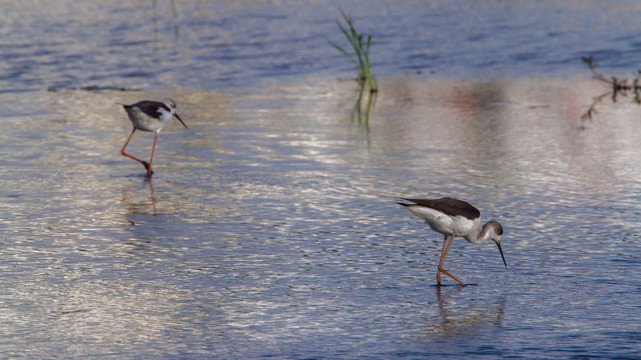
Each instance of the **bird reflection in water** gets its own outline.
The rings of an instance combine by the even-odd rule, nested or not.
[[[126,216],[127,220],[133,225],[136,225],[136,221],[132,218],[137,215],[146,215],[157,216],[157,198],[154,186],[151,178],[147,178],[142,184],[143,187],[146,182],[150,192],[144,192],[137,188],[137,189],[128,188],[122,190],[123,197],[122,198],[122,202],[126,204],[128,210]]]
[[[486,334],[496,330],[502,326],[505,311],[506,295],[504,294],[490,298],[482,299],[475,297],[470,297],[468,292],[462,291],[463,287],[445,286],[436,286],[439,313],[435,321],[431,322],[428,332],[439,337],[469,337],[478,334]]]

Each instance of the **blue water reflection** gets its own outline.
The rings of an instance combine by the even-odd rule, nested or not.
[[[303,3],[296,1],[275,2],[231,1],[168,1],[156,1],[81,3],[66,1],[53,6],[9,2],[3,6],[0,47],[3,57],[0,84],[3,92],[75,88],[92,86],[129,89],[172,88],[214,89],[252,87],[275,78],[301,78],[313,73],[334,76],[352,72],[352,64],[329,46],[327,40],[343,41],[335,23],[339,5],[354,18],[358,30],[373,36],[372,59],[375,72],[381,76],[420,72],[449,77],[503,77],[576,74],[585,71],[579,57],[593,55],[604,70],[627,74],[636,70],[640,28],[637,18],[640,10],[636,1],[609,2],[597,1],[576,3],[534,2],[484,2],[464,1],[438,2],[379,2],[366,7],[356,1]]]
[[[609,90],[606,84],[593,80],[578,57],[591,53],[612,72],[631,72],[637,64],[627,56],[638,45],[637,2],[530,3],[526,2],[377,2],[362,10],[355,1],[339,4],[374,36],[380,91],[369,119],[353,115],[357,94],[351,75],[350,64],[326,44],[324,34],[335,34],[336,3],[194,1],[154,2],[56,2],[56,6],[25,1],[2,4],[0,94],[0,254],[0,349],[5,357],[176,358],[460,358],[464,357],[583,358],[636,357],[640,349],[639,235],[641,231],[639,106],[630,101],[602,101],[592,122],[580,120],[595,96]],[[449,282],[436,288],[435,278],[442,237],[395,203],[398,196],[448,196],[464,198],[480,208],[485,220],[500,220],[506,232],[502,242],[508,266],[506,270],[494,245],[455,241],[445,266],[471,285],[464,288]],[[119,152],[131,126],[118,102],[173,97],[190,130],[173,123],[160,136],[151,182],[140,165],[123,158]],[[152,136],[143,133],[129,145],[135,153],[148,154]]]
[[[581,96],[565,82],[549,79],[486,83],[400,77],[381,80],[382,91],[368,125],[350,118],[355,94],[352,82],[335,82],[315,93],[308,84],[260,89],[238,95],[201,91],[172,93],[192,129],[186,132],[170,125],[159,142],[154,179],[147,180],[142,167],[121,157],[118,151],[130,130],[125,115],[117,105],[123,93],[74,91],[33,93],[38,104],[55,114],[12,116],[2,127],[2,152],[3,286],[5,290],[2,346],[7,354],[18,356],[28,347],[32,358],[55,352],[70,356],[129,357],[142,351],[157,357],[403,358],[481,356],[568,357],[629,355],[638,351],[637,339],[639,232],[638,135],[633,107],[603,107],[614,115],[580,127]],[[500,220],[506,231],[503,241],[508,270],[492,244],[472,245],[456,240],[445,266],[470,285],[466,289],[447,282],[441,289],[433,285],[442,238],[394,202],[396,196],[437,196],[455,195],[477,204],[486,219]],[[131,150],[147,152],[151,134],[142,134]],[[584,80],[579,87],[589,94],[602,84]],[[89,111],[83,104],[89,100],[98,105]],[[49,346],[31,347],[43,341]]]

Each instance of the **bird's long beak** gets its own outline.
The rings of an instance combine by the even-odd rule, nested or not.
[[[503,252],[501,246],[500,241],[496,241],[496,243],[502,257],[505,267],[507,268],[506,260],[505,260]]]
[[[174,113],[174,115],[181,123],[185,128],[190,129],[187,126],[179,116],[177,113]]]

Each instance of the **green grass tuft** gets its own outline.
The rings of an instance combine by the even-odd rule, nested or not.
[[[352,20],[340,7],[339,10],[347,26],[336,20],[337,25],[348,41],[354,53],[351,53],[342,47],[329,40],[328,41],[331,45],[343,54],[353,62],[359,71],[358,78],[359,82],[363,87],[366,82],[371,93],[378,92],[376,80],[372,72],[369,54],[372,37],[371,34],[365,38],[363,34],[358,34],[355,28]]]

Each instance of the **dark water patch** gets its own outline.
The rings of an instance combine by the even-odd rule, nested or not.
[[[66,3],[35,8],[29,3],[15,3],[5,15],[4,35],[0,45],[6,64],[0,83],[5,91],[43,90],[70,81],[66,87],[78,89],[97,77],[110,82],[120,82],[119,87],[224,89],[248,87],[273,79],[300,79],[312,74],[334,77],[353,71],[352,64],[328,44],[327,39],[335,41],[342,36],[335,23],[340,14],[337,8],[324,3],[312,4],[287,1],[281,4],[267,6],[249,2],[233,5],[225,1],[215,1],[207,4],[167,2],[163,5],[147,2],[137,5],[108,1],[100,4],[73,5]],[[429,70],[443,77],[494,77],[505,78],[576,74],[581,72],[580,56],[592,54],[600,59],[604,69],[617,73],[634,72],[637,66],[634,51],[637,47],[639,29],[633,15],[639,11],[636,2],[623,2],[613,6],[606,2],[590,2],[578,7],[568,3],[488,3],[480,4],[461,0],[438,5],[414,2],[395,4],[378,3],[364,8],[357,2],[341,3],[342,8],[353,17],[357,28],[373,36],[371,55],[375,73],[381,76],[399,75],[411,70]],[[139,78],[150,80],[141,85],[135,81]]]

